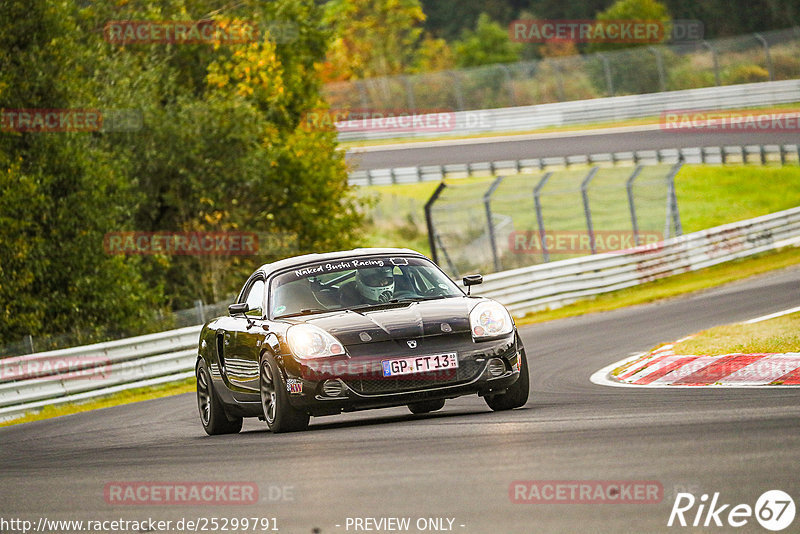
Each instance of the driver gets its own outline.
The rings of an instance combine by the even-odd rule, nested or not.
[[[393,298],[395,283],[392,268],[387,266],[375,268],[359,269],[356,274],[355,281],[347,284],[342,287],[341,298],[342,305],[347,306],[351,305],[380,303],[387,302]]]

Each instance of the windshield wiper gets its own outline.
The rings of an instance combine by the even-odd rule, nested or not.
[[[356,311],[377,308],[391,307],[397,305],[403,305],[416,302],[446,298],[445,296],[437,296],[433,297],[409,297],[394,299],[381,303],[367,304],[346,308],[352,311]]]
[[[291,317],[308,315],[318,313],[322,313],[330,311],[325,309],[315,308],[304,308],[299,312],[293,313],[276,316],[274,319],[288,318]]]

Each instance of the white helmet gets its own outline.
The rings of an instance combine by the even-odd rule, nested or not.
[[[387,302],[392,298],[394,290],[394,277],[391,267],[380,267],[378,268],[358,269],[356,276],[356,287],[359,293],[370,303]]]

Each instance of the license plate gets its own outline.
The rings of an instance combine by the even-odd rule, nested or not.
[[[402,358],[382,361],[383,373],[384,377],[410,374],[458,368],[458,361],[456,352],[436,355]]]

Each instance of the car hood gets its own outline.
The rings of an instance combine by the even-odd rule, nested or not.
[[[345,345],[352,345],[393,340],[399,340],[454,333],[470,333],[469,312],[481,299],[462,297],[455,297],[403,304],[388,308],[367,309],[357,311],[345,310],[306,318],[304,322],[317,326],[333,334]]]

